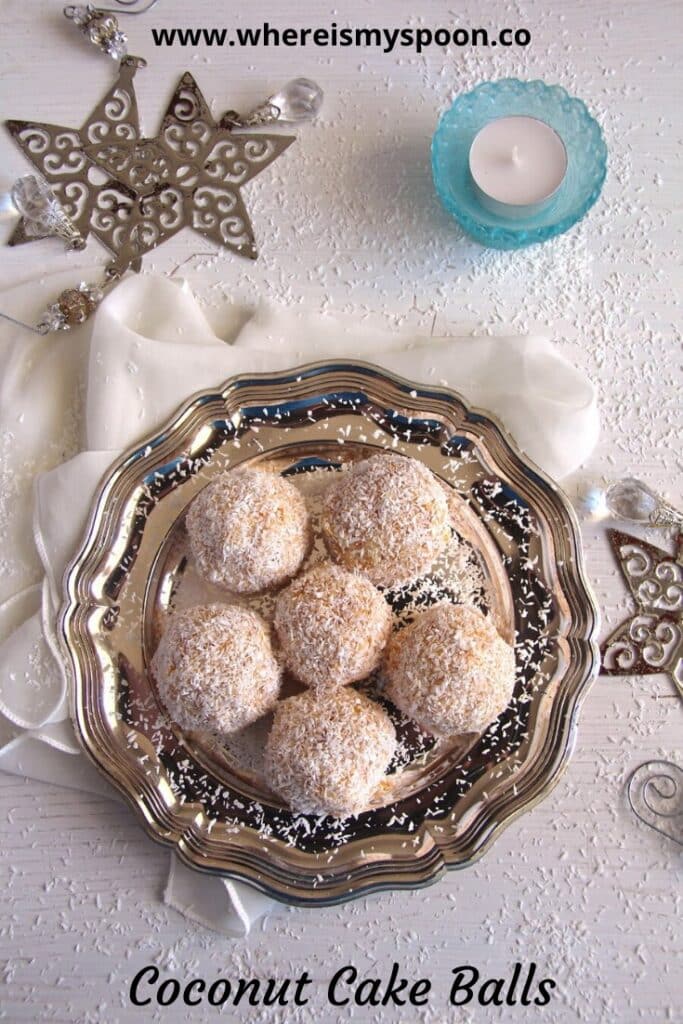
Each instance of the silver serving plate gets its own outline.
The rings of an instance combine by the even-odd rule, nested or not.
[[[507,823],[542,798],[557,781],[572,752],[580,704],[599,666],[597,609],[584,575],[578,526],[568,500],[540,471],[529,464],[494,418],[471,408],[453,391],[421,388],[365,363],[341,361],[308,365],[285,373],[234,377],[222,390],[195,395],[160,431],[119,458],[98,490],[82,548],[66,575],[60,633],[72,681],[74,723],[87,754],[137,809],[150,835],[173,848],[191,867],[246,881],[285,903],[328,906],[375,891],[418,887],[434,881],[445,868],[462,868],[480,857]],[[147,669],[167,617],[175,609],[209,599],[233,600],[198,580],[187,554],[184,514],[192,498],[218,473],[241,464],[286,474],[308,494],[313,508],[331,473],[384,447],[417,458],[430,468],[450,495],[454,544],[427,577],[409,588],[387,594],[398,625],[435,600],[475,603],[494,619],[501,633],[516,645],[516,690],[508,710],[484,733],[434,742],[390,708],[399,736],[399,753],[367,812],[344,821],[295,814],[266,786],[260,760],[268,719],[233,737],[182,732],[166,715]],[[249,602],[267,616],[272,615],[272,595]],[[378,682],[364,683],[382,701]]]

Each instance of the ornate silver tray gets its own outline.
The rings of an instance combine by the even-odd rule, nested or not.
[[[499,424],[449,390],[420,388],[368,364],[340,361],[306,366],[285,373],[235,377],[219,391],[197,394],[157,433],[118,459],[98,491],[82,548],[67,573],[59,631],[72,680],[74,722],[86,752],[135,807],[152,837],[169,845],[193,868],[245,880],[284,903],[330,905],[374,891],[417,887],[434,881],[444,869],[464,867],[480,856],[506,824],[545,795],[556,782],[572,751],[580,704],[598,667],[597,610],[584,576],[578,526],[563,493],[522,457]],[[190,501],[215,474],[242,463],[286,474],[308,493],[313,506],[330,473],[383,447],[424,461],[450,494],[454,543],[429,576],[409,588],[387,594],[398,624],[433,600],[471,601],[493,616],[501,633],[516,644],[517,680],[513,702],[485,733],[435,743],[392,710],[400,740],[399,752],[371,809],[345,821],[294,814],[266,787],[259,764],[267,720],[230,739],[180,731],[164,712],[146,669],[167,616],[176,608],[210,598],[227,599],[198,580],[186,553],[184,515]],[[255,603],[267,617],[272,609],[272,595]]]

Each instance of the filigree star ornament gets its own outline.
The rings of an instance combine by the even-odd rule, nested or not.
[[[135,57],[124,57],[117,80],[80,129],[16,120],[6,122],[9,132],[46,181],[84,239],[91,233],[115,256],[108,269],[117,278],[128,268],[139,270],[142,256],[186,227],[243,256],[253,259],[258,255],[253,230],[240,189],[273,162],[294,141],[294,137],[246,130],[247,124],[260,124],[259,119],[238,121],[236,115],[225,115],[216,122],[193,76],[185,72],[177,86],[155,138],[142,138],[132,77],[145,62]],[[21,220],[9,244],[17,244],[35,239]]]
[[[180,80],[155,138],[120,140],[106,138],[86,147],[86,155],[113,178],[136,194],[136,202],[117,243],[117,263],[126,265],[185,227],[190,227],[208,239],[251,259],[257,258],[257,250],[252,226],[240,191],[242,187],[267,167],[296,140],[292,136],[235,130],[234,122],[225,118],[215,121],[192,74],[185,73]]]
[[[635,537],[615,530],[608,530],[608,537],[622,573],[637,606],[636,611],[617,628],[602,646],[602,673],[606,675],[644,675],[662,673],[669,675],[683,698],[683,534],[678,534],[675,555]]]
[[[125,58],[121,63],[117,80],[90,114],[80,129],[72,129],[65,126],[19,120],[6,120],[6,127],[24,154],[38,170],[81,236],[86,239],[91,232],[112,252],[114,241],[112,234],[115,217],[122,217],[132,205],[135,196],[101,171],[97,171],[85,148],[95,142],[104,143],[107,139],[130,140],[138,138],[140,133],[139,117],[133,79],[142,62],[137,58]],[[16,245],[47,236],[28,228],[22,216],[8,244]]]

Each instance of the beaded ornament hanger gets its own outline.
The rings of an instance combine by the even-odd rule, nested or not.
[[[258,250],[241,188],[268,167],[296,140],[293,136],[264,132],[263,127],[297,124],[315,118],[322,104],[322,91],[314,82],[301,78],[292,81],[245,116],[230,110],[215,120],[192,74],[183,73],[154,138],[142,136],[134,85],[135,74],[147,64],[143,58],[128,55],[126,37],[111,9],[69,5],[63,12],[100,51],[120,63],[117,79],[80,128],[19,120],[7,120],[6,128],[39,173],[22,178],[12,187],[11,200],[20,218],[8,244],[16,245],[47,237],[61,237],[68,249],[83,249],[91,234],[113,254],[100,284],[84,283],[63,292],[34,327],[1,315],[40,334],[71,328],[85,321],[101,301],[105,290],[130,270],[138,271],[145,254],[187,227],[234,253],[255,260]],[[121,11],[129,15],[145,13],[159,1],[154,0],[141,9]],[[124,8],[132,6],[131,0],[117,0]]]

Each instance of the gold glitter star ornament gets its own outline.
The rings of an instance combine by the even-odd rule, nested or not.
[[[215,121],[193,76],[186,72],[179,81],[156,138],[142,138],[133,81],[135,73],[145,63],[136,57],[123,57],[118,79],[80,129],[16,120],[6,122],[10,134],[45,179],[83,239],[92,233],[115,256],[107,271],[117,278],[128,268],[139,270],[142,256],[187,226],[205,237],[251,260],[258,255],[253,231],[240,188],[262,172],[294,141],[294,137],[244,130],[249,126],[277,122],[279,111],[264,118],[262,108],[242,120],[230,113]],[[28,232],[22,218],[9,244],[18,244],[38,237]]]

